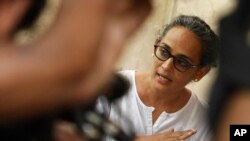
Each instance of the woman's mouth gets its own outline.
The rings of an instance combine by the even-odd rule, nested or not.
[[[159,82],[164,84],[167,83],[172,82],[172,81],[168,76],[159,74],[160,73],[157,73],[157,77]]]

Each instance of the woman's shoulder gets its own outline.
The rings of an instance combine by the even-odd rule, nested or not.
[[[119,71],[118,74],[122,75],[123,77],[129,80],[133,80],[135,77],[135,70],[121,70],[123,71]]]
[[[196,106],[203,110],[207,110],[208,106],[209,108],[207,101],[201,97],[196,94],[192,91],[191,94],[192,92],[191,96],[193,103],[193,104],[198,105]]]
[[[122,70],[117,72],[120,74],[123,75],[130,75],[135,74],[135,70]]]

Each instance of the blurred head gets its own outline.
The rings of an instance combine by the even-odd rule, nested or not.
[[[154,63],[153,76],[158,84],[162,87],[166,88],[167,87],[173,90],[178,90],[182,89],[191,81],[198,81],[209,71],[211,66],[216,66],[217,61],[218,47],[218,38],[214,32],[210,28],[206,23],[199,18],[194,16],[183,16],[183,15],[176,18],[169,24],[164,27],[160,35],[157,39],[155,43],[154,54]]]

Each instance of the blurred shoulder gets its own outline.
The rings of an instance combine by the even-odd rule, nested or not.
[[[119,71],[118,74],[122,75],[124,77],[129,79],[130,78],[134,78],[135,76],[135,70],[121,70],[123,71]]]

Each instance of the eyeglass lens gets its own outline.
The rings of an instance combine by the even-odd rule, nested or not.
[[[187,70],[193,66],[185,59],[181,57],[179,57],[173,56],[169,50],[163,47],[157,46],[156,45],[155,51],[155,55],[159,60],[164,61],[168,60],[169,58],[173,57],[173,62],[174,66],[177,70],[182,71],[182,72]]]

